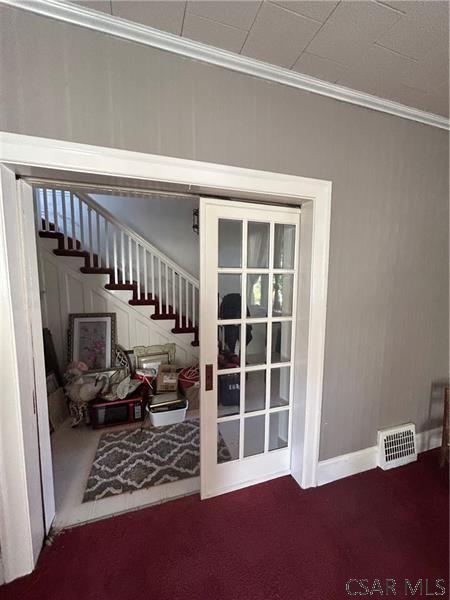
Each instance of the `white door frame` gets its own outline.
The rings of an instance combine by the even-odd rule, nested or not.
[[[301,487],[305,488],[317,485],[322,397],[327,295],[331,201],[331,182],[294,176],[88,145],[4,132],[0,132],[0,163],[4,177],[8,180],[10,194],[0,194],[0,217],[8,215],[17,199],[17,186],[13,186],[13,174],[27,167],[109,176],[185,185],[190,191],[266,201],[283,199],[284,203],[302,204],[300,284],[304,291],[299,297],[300,311],[299,326],[304,328],[305,335],[296,337],[307,341],[302,347],[296,344],[296,358],[304,368],[305,378],[294,400],[291,472]],[[32,373],[21,371],[21,386],[18,380],[17,354],[11,354],[9,371],[2,377],[11,415],[0,418],[0,482],[1,486],[0,527],[0,541],[6,581],[11,580],[33,570],[34,562],[29,506],[29,495],[26,465],[32,450],[24,444],[23,428],[30,416],[22,413],[22,385],[31,384]],[[15,295],[11,283],[16,265],[6,243],[0,244],[0,266],[4,274],[2,296],[5,310],[0,313],[2,354],[8,355],[20,341],[11,321],[12,309],[31,320],[28,298]],[[19,256],[23,251],[18,238],[12,247]],[[38,397],[37,402],[46,403],[46,398]],[[35,439],[35,456],[40,452]],[[17,211],[19,226],[23,218]],[[0,223],[3,230],[10,223]],[[304,426],[295,428],[295,422]],[[22,262],[22,271],[27,268]],[[14,446],[15,454],[10,451]]]

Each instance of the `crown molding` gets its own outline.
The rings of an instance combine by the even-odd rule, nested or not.
[[[277,83],[364,107],[446,130],[450,129],[450,119],[369,94],[320,80],[313,77],[292,71],[171,34],[137,23],[132,22],[78,5],[58,0],[0,0],[0,3],[40,15],[83,27],[162,50]]]

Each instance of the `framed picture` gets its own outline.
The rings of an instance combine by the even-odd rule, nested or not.
[[[167,354],[153,354],[149,355],[142,355],[137,358],[137,368],[147,370],[154,371],[154,376],[156,376],[160,365],[169,363],[169,358]]]
[[[68,357],[69,362],[76,361],[80,361],[86,364],[89,370],[109,369],[114,366],[115,358],[116,326],[116,317],[115,313],[81,313],[81,314],[69,314]]]

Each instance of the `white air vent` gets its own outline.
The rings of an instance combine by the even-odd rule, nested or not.
[[[415,440],[415,424],[409,423],[393,428],[386,429],[378,431],[378,442],[379,466],[384,470],[400,466],[417,460],[417,454]]]

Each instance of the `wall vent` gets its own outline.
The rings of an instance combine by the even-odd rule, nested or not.
[[[378,443],[379,465],[384,470],[400,466],[417,460],[417,453],[415,439],[415,426],[412,422],[396,427],[378,431]]]

